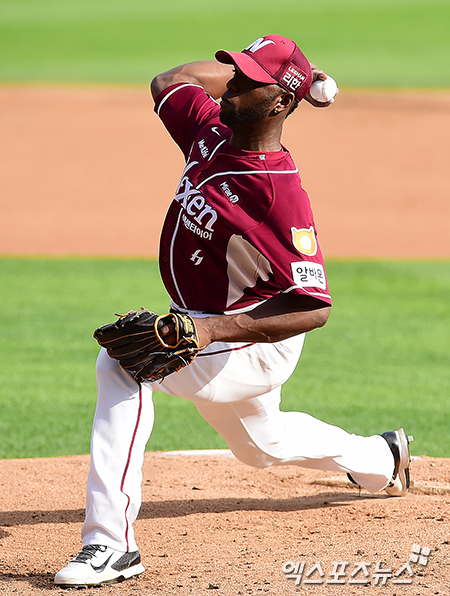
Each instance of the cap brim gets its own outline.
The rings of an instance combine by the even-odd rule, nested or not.
[[[230,52],[223,50],[216,51],[215,57],[217,61],[226,64],[235,64],[246,76],[255,81],[270,84],[277,84],[277,80],[272,77],[252,58],[248,55],[241,52]]]

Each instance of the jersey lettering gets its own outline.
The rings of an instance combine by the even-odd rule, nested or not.
[[[186,210],[189,215],[196,215],[200,209],[201,210],[204,207],[205,201],[204,197],[200,194],[195,196],[191,199],[187,205]]]
[[[236,203],[239,201],[239,197],[231,191],[231,190],[226,180],[219,185],[225,195],[232,204]]]
[[[208,230],[203,230],[200,228],[193,222],[184,214],[182,216],[182,220],[184,225],[186,229],[190,230],[193,233],[197,235],[202,238],[207,238],[205,239],[211,240],[212,238],[212,232],[206,231]]]
[[[211,207],[206,203],[203,209],[194,219],[196,221],[200,224],[202,224],[202,221],[205,216],[210,216],[209,219],[205,225],[206,229],[212,232],[214,231],[212,226],[217,219],[217,212]]]
[[[184,176],[181,180],[177,189],[175,199],[177,202],[181,202],[182,208],[186,209],[189,198],[193,195],[200,194],[198,190],[194,188],[188,177]]]
[[[209,155],[209,150],[205,143],[205,140],[203,139],[199,141],[198,144],[202,156],[205,160]]]
[[[174,200],[180,203],[182,208],[201,226],[204,226],[206,231],[204,235],[201,232],[201,228],[191,222],[183,214],[183,220],[186,227],[202,237],[211,238],[214,231],[213,226],[217,219],[217,212],[210,205],[206,203],[205,199],[201,193],[193,185],[186,175],[181,180]],[[187,220],[193,226],[186,226]]]

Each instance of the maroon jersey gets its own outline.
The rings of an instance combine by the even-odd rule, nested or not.
[[[248,309],[280,292],[289,292],[317,297],[327,304],[331,304],[322,255],[318,244],[313,216],[308,196],[302,187],[298,170],[285,147],[280,152],[267,153],[239,150],[229,145],[231,130],[219,121],[220,106],[201,87],[188,83],[179,83],[168,88],[156,98],[155,110],[185,156],[186,166],[164,223],[160,245],[160,270],[164,284],[175,304],[188,309],[213,313],[234,312]]]

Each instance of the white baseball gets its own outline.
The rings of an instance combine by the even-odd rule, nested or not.
[[[323,80],[318,79],[311,85],[310,92],[311,97],[317,101],[324,103],[328,102],[334,99],[337,94],[339,90],[337,86],[336,81],[331,77],[327,75],[327,79]]]

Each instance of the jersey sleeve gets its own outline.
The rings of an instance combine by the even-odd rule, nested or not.
[[[257,248],[266,257],[269,262],[274,281],[281,292],[312,296],[330,305],[332,303],[322,254],[318,241],[313,215],[308,196],[301,186],[300,180],[298,177],[296,192],[286,193],[281,197],[276,197],[278,205],[276,209],[272,208],[263,222],[247,232],[249,242]]]
[[[187,160],[194,140],[202,126],[213,121],[220,122],[219,117],[220,108],[218,103],[207,94],[202,87],[191,83],[177,83],[167,88],[156,97],[154,109],[173,139],[180,148]]]

